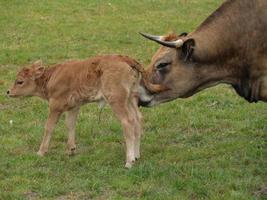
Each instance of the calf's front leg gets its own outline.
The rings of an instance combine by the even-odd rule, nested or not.
[[[76,149],[75,138],[75,125],[79,111],[79,107],[77,107],[69,111],[67,111],[66,120],[66,125],[68,129],[69,133],[67,145],[68,145],[68,153],[69,155],[73,155],[74,154]]]
[[[38,152],[36,153],[40,156],[44,156],[45,154],[48,150],[48,148],[52,133],[60,116],[63,113],[52,109],[50,109],[49,115],[47,121],[46,120],[45,130],[44,134],[43,139]]]

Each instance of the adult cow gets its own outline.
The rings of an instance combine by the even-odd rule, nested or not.
[[[230,84],[240,96],[244,97],[248,102],[267,101],[267,0],[227,0],[194,31],[189,34],[182,34],[178,36],[173,34],[165,36],[154,36],[141,33],[144,37],[157,42],[163,45],[155,54],[147,71],[148,76],[152,82],[161,84],[169,88],[169,90],[150,96],[150,100],[139,103],[144,106],[151,106],[178,98],[185,98],[191,96],[204,89],[222,83]]]

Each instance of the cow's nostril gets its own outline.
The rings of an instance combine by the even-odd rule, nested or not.
[[[11,92],[8,90],[7,93],[8,94]]]

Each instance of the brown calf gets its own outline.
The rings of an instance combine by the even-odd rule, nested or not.
[[[93,102],[106,102],[110,105],[116,116],[120,120],[123,130],[126,143],[126,167],[130,168],[133,162],[140,157],[140,139],[142,131],[141,122],[141,114],[138,108],[138,99],[146,98],[146,94],[142,94],[138,91],[145,91],[144,87],[150,90],[156,91],[161,89],[156,85],[149,84],[143,77],[145,75],[142,67],[134,60],[126,56],[112,55],[105,55],[91,58],[86,60],[78,61],[70,61],[50,67],[45,69],[40,62],[34,63],[30,68],[23,68],[18,74],[13,87],[7,92],[10,97],[29,96],[37,96],[49,101],[49,115],[45,127],[45,131],[41,145],[37,154],[43,156],[47,152],[51,136],[56,124],[63,112],[67,112],[66,119],[66,124],[69,132],[68,141],[68,147],[69,153],[74,153],[76,148],[75,139],[75,124],[80,106],[86,103]]]

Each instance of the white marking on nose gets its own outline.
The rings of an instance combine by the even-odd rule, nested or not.
[[[140,101],[147,102],[148,102],[152,100],[153,98],[153,96],[148,94],[145,89],[144,87],[140,86],[139,87],[138,89],[139,93],[140,96],[138,97],[142,100]]]

